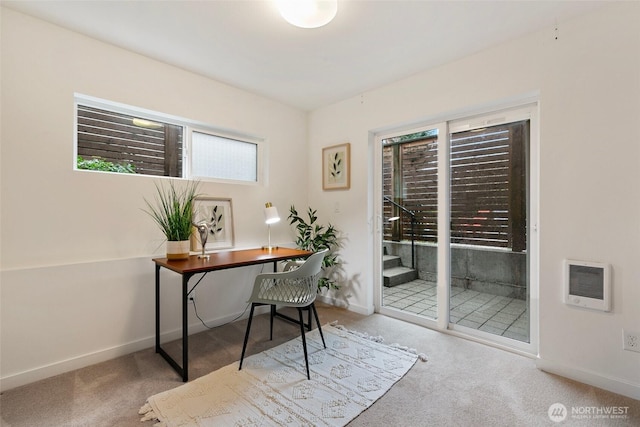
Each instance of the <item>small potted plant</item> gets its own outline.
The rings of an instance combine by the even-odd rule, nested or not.
[[[185,259],[189,257],[190,238],[192,231],[193,204],[194,200],[198,195],[197,191],[199,184],[198,182],[190,182],[181,189],[177,189],[173,181],[170,181],[168,186],[155,184],[157,192],[154,205],[145,199],[148,209],[144,211],[149,214],[157,224],[164,234],[167,240],[167,259]]]
[[[322,266],[323,274],[318,283],[318,292],[322,291],[322,288],[339,290],[339,285],[332,278],[332,269],[340,264],[336,251],[339,247],[337,231],[333,225],[329,224],[327,226],[316,224],[317,218],[316,211],[309,207],[307,212],[308,220],[300,216],[294,206],[291,205],[289,218],[290,224],[295,226],[297,232],[296,241],[298,248],[314,252],[317,252],[325,249],[329,250],[328,254],[324,257]]]

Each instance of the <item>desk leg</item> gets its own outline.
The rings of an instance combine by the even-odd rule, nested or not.
[[[155,273],[155,333],[156,335],[155,340],[155,352],[159,354],[160,348],[160,266],[156,264]]]
[[[155,351],[161,355],[176,371],[182,378],[184,382],[188,382],[188,313],[187,308],[188,294],[188,282],[191,276],[188,274],[182,274],[182,325],[183,329],[182,340],[183,349],[182,354],[183,363],[181,367],[162,347],[160,341],[160,266],[156,264],[155,281],[155,305],[156,311],[155,315],[156,327],[156,340]]]
[[[182,274],[182,311],[183,335],[182,339],[183,351],[183,363],[182,367],[183,373],[183,381],[186,382],[188,381],[188,313],[187,309],[188,295],[188,283],[190,276],[186,274]]]

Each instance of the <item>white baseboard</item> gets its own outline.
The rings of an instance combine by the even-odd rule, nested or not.
[[[106,361],[154,346],[155,342],[155,337],[148,337],[137,341],[79,356],[25,371],[10,375],[0,378],[0,391],[2,392],[71,371]]]
[[[135,341],[78,356],[0,378],[0,392],[8,390],[58,375],[110,360],[155,346],[155,336],[148,336]],[[216,327],[226,323],[248,317],[247,311],[241,317],[239,313],[226,317],[206,320],[205,323],[211,327]],[[161,333],[161,342],[167,342],[182,338],[182,332],[180,327],[172,330]],[[208,329],[200,322],[189,324],[189,335],[201,332]],[[254,314],[260,314],[268,312],[268,307],[257,307]]]
[[[362,315],[369,315],[374,314],[373,307],[369,309],[365,307],[346,303],[343,299],[338,299],[325,295],[318,295],[317,298],[318,301],[341,308],[344,308]]]
[[[596,387],[635,399],[640,400],[640,385],[627,382],[623,379],[604,376],[594,372],[578,369],[564,365],[555,362],[542,359],[536,359],[536,365],[538,369]]]

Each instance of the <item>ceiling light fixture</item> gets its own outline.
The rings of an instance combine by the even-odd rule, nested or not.
[[[303,28],[317,28],[326,25],[336,16],[337,10],[337,0],[276,0],[277,7],[284,19],[292,25]]]

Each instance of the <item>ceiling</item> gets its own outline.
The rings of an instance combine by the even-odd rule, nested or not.
[[[292,26],[282,19],[271,0],[147,1],[51,1],[1,1],[3,5],[95,38],[304,110],[313,110],[471,54],[514,38],[545,28],[551,29],[572,17],[589,12],[605,3],[595,1],[528,1],[506,0],[501,1],[339,0],[337,17],[327,26],[315,29],[303,29]]]

